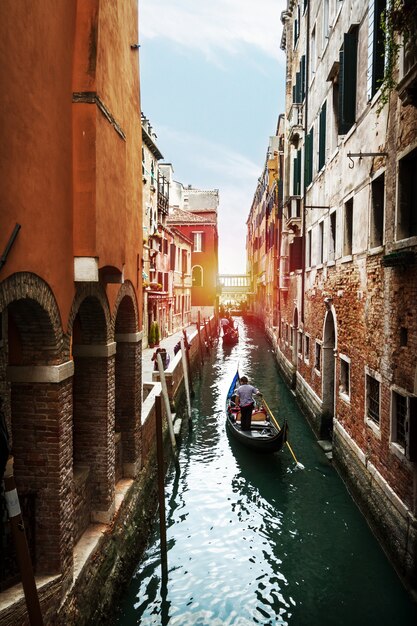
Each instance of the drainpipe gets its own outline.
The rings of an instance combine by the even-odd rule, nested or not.
[[[310,52],[309,43],[310,21],[310,2],[308,2],[307,7],[306,48],[306,59],[305,82],[305,93],[304,116],[304,165],[303,188],[303,200],[302,204],[303,208],[302,233],[302,283],[301,306],[301,319],[304,328],[305,314],[305,283],[306,261],[306,211],[305,207],[306,201],[306,186],[305,163],[305,146],[308,129],[308,110],[309,78],[309,68]]]
[[[7,257],[13,245],[21,226],[20,224],[16,223],[16,224],[11,235],[7,244],[0,258],[0,271],[5,264],[7,259]]]

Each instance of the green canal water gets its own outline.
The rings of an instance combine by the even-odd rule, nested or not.
[[[226,349],[220,344],[214,349],[195,385],[192,428],[185,434],[179,454],[179,472],[173,466],[167,475],[166,496],[168,577],[162,583],[157,521],[147,550],[122,598],[116,625],[248,626],[253,624],[303,626],[417,626],[417,611],[336,472],[318,445],[293,396],[279,376],[271,349],[260,329],[239,320],[241,338],[238,346]],[[306,469],[297,469],[287,447],[271,456],[262,456],[246,450],[228,436],[225,427],[224,398],[237,367],[261,390],[272,411],[281,423],[286,417],[290,425],[289,440],[298,459]]]

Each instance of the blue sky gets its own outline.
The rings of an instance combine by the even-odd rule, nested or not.
[[[269,137],[275,133],[278,116],[284,109],[285,83],[285,58],[280,46],[282,27],[280,16],[286,5],[286,0],[211,0],[204,2],[197,0],[139,0],[141,110],[149,119],[158,137],[158,146],[164,156],[163,161],[173,163],[175,181],[201,189],[219,189],[219,255],[220,273],[242,273],[246,271],[246,255],[245,251],[246,223],[257,181],[263,169]]]

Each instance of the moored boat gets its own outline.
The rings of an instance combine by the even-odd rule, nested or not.
[[[247,447],[262,453],[271,453],[279,451],[287,441],[287,434],[288,428],[286,420],[281,428],[277,422],[274,417],[272,421],[270,413],[267,409],[266,404],[262,401],[255,404],[252,414],[250,430],[241,430],[240,415],[239,407],[235,403],[234,399],[236,389],[239,385],[239,375],[237,371],[228,392],[226,402],[226,425],[229,432],[240,442]]]
[[[236,344],[239,340],[239,333],[237,328],[226,327],[223,331],[223,344],[227,345],[231,345]]]

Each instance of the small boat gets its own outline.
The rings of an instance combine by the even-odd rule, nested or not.
[[[231,435],[232,435],[245,446],[263,453],[271,453],[279,451],[283,447],[287,440],[287,434],[288,428],[286,420],[281,428],[278,423],[272,415],[267,409],[264,402],[256,403],[252,413],[251,428],[249,431],[242,431],[240,424],[240,412],[238,407],[234,401],[235,391],[239,384],[239,375],[237,371],[228,392],[226,402],[226,426]]]
[[[232,345],[236,344],[239,340],[239,333],[237,328],[225,327],[223,330],[223,344],[226,345]]]

